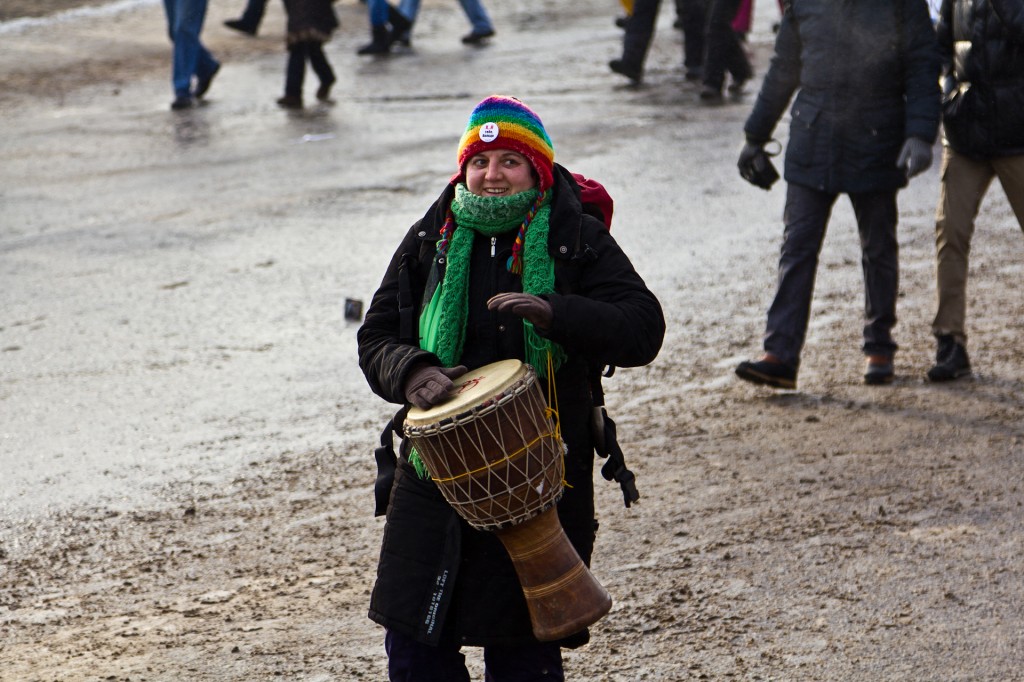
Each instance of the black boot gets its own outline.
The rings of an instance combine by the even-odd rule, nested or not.
[[[631,80],[634,86],[642,82],[642,68],[627,63],[621,59],[617,59],[609,61],[609,68],[614,72],[627,77]]]
[[[413,25],[411,21],[403,15],[394,7],[388,4],[388,19],[391,26],[391,35],[393,40],[404,35],[410,31]]]
[[[964,346],[956,341],[952,335],[937,336],[936,364],[927,372],[928,379],[933,382],[948,381],[970,375],[971,371],[968,355]]]
[[[372,26],[372,42],[358,49],[356,54],[363,55],[387,54],[390,52],[391,40],[391,35],[386,26]]]

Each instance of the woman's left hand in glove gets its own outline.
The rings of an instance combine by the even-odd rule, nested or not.
[[[523,293],[502,293],[494,296],[488,301],[487,306],[489,310],[504,313],[511,313],[532,323],[538,331],[546,331],[551,327],[552,319],[552,307],[546,300],[534,295]]]

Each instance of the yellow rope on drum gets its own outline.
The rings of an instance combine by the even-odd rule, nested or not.
[[[439,478],[433,477],[432,480],[438,483],[446,483],[469,477],[492,468],[501,464],[512,460],[530,449],[545,438],[555,438],[561,440],[556,427],[555,431],[539,435],[521,448],[496,461],[487,463],[487,464],[474,470],[463,472],[451,477],[445,478]]]
[[[547,386],[547,407],[545,411],[546,416],[552,420],[554,424],[554,434],[558,439],[561,452],[562,476],[562,483],[564,487],[573,488],[565,479],[565,446],[561,439],[560,423],[558,401],[554,375],[555,370],[551,352],[548,350],[546,361],[547,366],[546,370]]]

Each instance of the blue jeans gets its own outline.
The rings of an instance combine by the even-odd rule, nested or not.
[[[389,8],[387,0],[368,0],[367,5],[368,13],[371,26],[386,26],[389,21],[388,12]]]
[[[204,78],[211,76],[220,65],[200,42],[200,35],[203,25],[207,8],[207,0],[163,0],[167,18],[169,36],[173,44],[172,73],[172,84],[176,97],[186,97],[191,95],[193,77]]]
[[[493,25],[483,5],[481,0],[458,0],[475,33],[487,33],[493,31]],[[402,0],[398,8],[405,17],[414,22],[419,12],[421,0]]]
[[[832,207],[838,196],[790,183],[787,187],[784,221],[785,228],[779,264],[777,291],[768,312],[764,349],[792,367],[798,367],[809,319],[818,259]],[[890,333],[896,322],[896,301],[898,289],[898,243],[896,233],[898,218],[895,190],[872,193],[849,195],[856,216],[860,238],[865,295],[864,354],[892,356],[897,348]]]
[[[389,660],[389,682],[471,682],[465,664],[465,658],[458,645],[429,646],[389,629],[385,637],[385,646]],[[565,682],[560,646],[554,643],[537,643],[520,647],[484,647],[485,682]]]

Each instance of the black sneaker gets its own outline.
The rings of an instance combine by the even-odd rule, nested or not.
[[[185,95],[175,97],[170,106],[171,110],[177,111],[190,109],[195,106],[195,101],[191,96]]]
[[[734,371],[743,380],[753,383],[783,389],[795,389],[797,384],[797,369],[781,362],[764,359],[755,362],[745,361],[740,363]]]
[[[866,370],[863,378],[865,384],[872,385],[882,385],[891,383],[895,377],[893,360],[891,357],[879,355],[872,355],[867,357],[866,364]]]
[[[956,342],[952,336],[945,335],[937,338],[938,343],[936,357],[936,364],[927,372],[927,376],[930,381],[937,382],[954,380],[971,374],[971,370],[968,355],[964,346]]]
[[[639,84],[642,79],[642,69],[626,64],[622,59],[617,59],[609,62],[609,67],[612,71],[628,78],[635,84]]]
[[[303,108],[303,101],[301,96],[291,95],[286,95],[275,101],[282,108],[287,109],[298,110]]]
[[[223,21],[225,26],[249,36],[255,36],[257,33],[257,28],[244,23],[239,19],[232,20]]]
[[[468,45],[478,45],[482,43],[487,39],[495,35],[495,31],[491,29],[481,31],[477,31],[475,30],[468,34],[462,37],[461,42]]]
[[[699,96],[702,103],[710,105],[717,105],[723,103],[724,99],[721,89],[715,87],[710,85],[704,85],[701,90]]]
[[[195,98],[200,99],[208,92],[214,78],[220,70],[220,66],[219,64],[214,67],[212,72],[203,78],[197,78],[196,86],[194,94]]]

